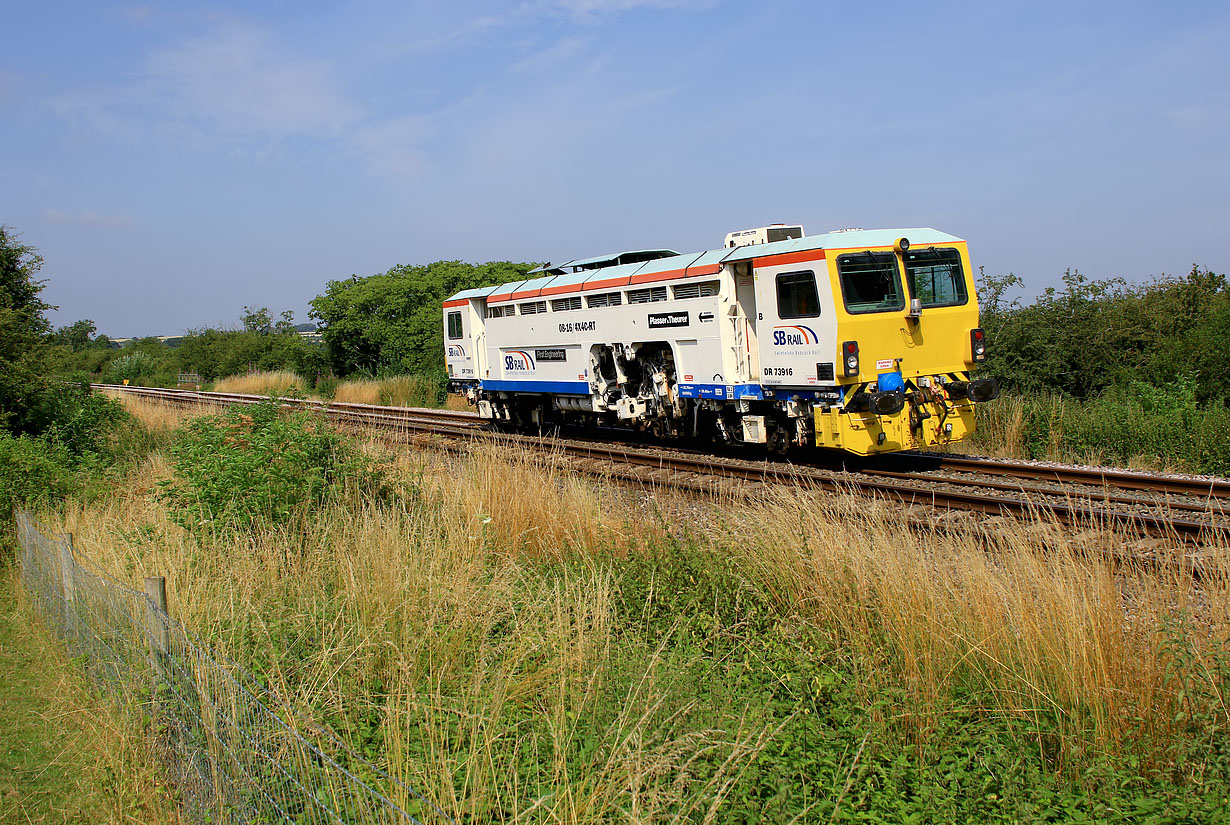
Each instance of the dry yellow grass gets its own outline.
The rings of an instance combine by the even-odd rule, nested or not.
[[[128,411],[133,414],[143,427],[152,433],[163,433],[176,429],[184,420],[200,413],[184,407],[173,406],[154,399],[125,393],[118,393],[113,397],[118,397]]]
[[[1076,535],[1039,520],[1021,522],[1006,520],[990,533],[916,533],[903,528],[895,506],[808,500],[810,496],[779,492],[731,516],[730,531],[747,538],[734,548],[789,608],[807,616],[866,667],[863,682],[870,698],[889,685],[905,688],[909,704],[901,709],[903,719],[923,734],[930,726],[929,715],[943,712],[943,698],[962,684],[993,693],[1000,713],[1026,716],[1043,712],[1080,728],[1092,722],[1097,743],[1113,749],[1137,718],[1149,718],[1154,725],[1169,727],[1174,697],[1164,689],[1167,661],[1158,652],[1162,617],[1180,610],[1199,613],[1200,625],[1214,638],[1226,638],[1230,630],[1230,568],[1216,568],[1198,592],[1183,576],[1122,567],[1115,556],[1126,540],[1109,532],[1089,531]]]
[[[1,567],[0,592],[5,601],[0,611],[0,673],[4,677],[0,689],[0,753],[4,753],[0,775],[0,822],[172,823],[180,821],[140,722],[142,714],[139,697],[95,691],[75,663],[69,661],[62,643],[47,633],[21,584],[15,567]]]
[[[444,409],[459,411],[473,411],[474,407],[469,402],[464,395],[454,394],[450,393],[446,397],[444,405]]]
[[[387,688],[380,708],[390,768],[461,821],[486,821],[494,810],[523,810],[527,819],[546,802],[518,781],[514,765],[538,744],[492,723],[531,706],[549,722],[553,745],[534,757],[556,764],[554,819],[565,822],[602,822],[632,795],[641,813],[634,821],[671,821],[719,800],[731,777],[766,744],[770,732],[760,725],[697,733],[687,727],[687,708],[662,712],[657,659],[644,661],[644,681],[630,687],[624,709],[603,732],[603,758],[581,774],[563,765],[577,717],[602,699],[596,687],[615,634],[610,568],[592,565],[576,576],[560,578],[536,569],[532,559],[584,548],[604,528],[619,528],[600,515],[600,491],[563,472],[535,470],[528,462],[481,455],[450,468],[405,461],[403,469],[421,485],[422,500],[378,509],[356,501],[323,517],[227,547],[202,544],[171,523],[151,496],[153,486],[169,472],[163,459],[155,457],[143,467],[135,485],[108,501],[70,507],[59,526],[75,528],[77,547],[103,569],[132,584],[156,572],[166,576],[172,614],[241,660],[285,644],[287,624],[303,629],[320,613],[321,593],[332,593],[342,609],[319,629],[321,642],[293,662],[294,682],[275,669],[271,676],[274,689],[298,707],[312,707],[343,718],[356,712],[353,686],[378,678]],[[727,761],[715,774],[693,783],[671,781],[697,752],[725,753]],[[411,760],[398,745],[410,729],[430,731],[426,753]],[[472,657],[477,654],[488,664],[475,672]]]
[[[213,390],[219,392],[284,396],[292,394],[292,389],[302,395],[305,384],[304,379],[292,372],[282,371],[258,372],[224,378],[215,382]]]
[[[334,396],[334,400],[339,402],[377,405],[381,403],[380,398],[381,381],[373,379],[356,379],[342,382],[337,386]]]
[[[437,384],[419,375],[406,375],[380,379],[360,379],[345,381],[337,386],[333,399],[338,402],[392,406],[413,407],[436,406]]]

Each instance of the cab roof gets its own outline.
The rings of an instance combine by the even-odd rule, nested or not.
[[[675,277],[690,277],[713,274],[723,263],[755,259],[790,253],[824,249],[829,250],[880,248],[891,247],[898,238],[906,237],[913,248],[964,242],[961,238],[930,228],[903,228],[905,229],[842,230],[795,239],[694,253],[680,254],[671,250],[640,250],[571,261],[558,265],[547,264],[528,273],[530,278],[493,287],[462,291],[446,300],[489,297],[497,301],[510,299],[514,293],[555,294],[555,287],[569,287],[568,292],[608,286],[619,286]],[[625,255],[633,262],[620,262]]]

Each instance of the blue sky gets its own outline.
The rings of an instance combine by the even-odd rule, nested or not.
[[[1230,271],[1230,6],[1220,3],[851,3],[654,0],[526,0],[522,2],[277,2],[123,5],[45,1],[6,9],[6,48],[0,54],[0,220],[42,251],[57,325],[88,316],[115,337],[236,324],[244,304],[294,310],[300,322],[327,280],[437,260],[559,260],[662,245],[686,252],[718,247],[727,231],[777,222],[801,222],[812,235],[834,228],[931,226],[968,239],[975,265],[1024,277],[1030,295],[1058,282],[1065,268],[1138,281],[1200,265]]]

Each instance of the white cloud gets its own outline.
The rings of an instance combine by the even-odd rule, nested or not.
[[[158,51],[149,58],[147,89],[152,99],[177,120],[192,122],[203,128],[241,136],[331,135],[339,133],[361,115],[360,109],[340,93],[330,67],[325,63],[282,54],[277,44],[258,30],[238,25],[230,25],[171,49]]]
[[[97,213],[89,210],[78,212],[67,212],[55,209],[48,209],[43,212],[43,218],[54,223],[115,227],[130,226],[133,222],[130,217],[123,215],[110,215]]]
[[[358,127],[350,139],[351,146],[365,159],[372,173],[405,178],[414,177],[422,173],[429,164],[429,157],[420,147],[422,140],[429,135],[430,129],[426,118],[409,116],[389,120],[378,124]]]
[[[268,33],[255,27],[230,23],[172,47],[156,49],[145,58],[137,78],[126,86],[78,89],[53,98],[48,105],[53,112],[82,126],[135,145],[151,141],[194,151],[238,151],[274,154],[283,140],[303,138],[331,141],[364,151],[367,146],[387,160],[394,133],[407,137],[406,124],[374,122],[369,114],[343,92],[334,67],[327,62],[295,55]]]
[[[561,10],[580,21],[588,21],[601,17],[643,8],[650,9],[661,9],[687,7],[701,7],[711,5],[711,0],[545,0],[544,6]]]
[[[510,65],[510,71],[525,73],[534,73],[544,71],[558,71],[561,64],[583,55],[592,42],[592,37],[565,37],[552,44],[533,51],[527,56]]]
[[[144,23],[151,19],[153,15],[153,7],[149,5],[144,5],[140,6],[127,6],[119,8],[118,12],[121,16],[130,21],[136,23]]]

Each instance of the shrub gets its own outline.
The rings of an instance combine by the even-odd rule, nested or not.
[[[339,384],[339,379],[331,375],[318,377],[315,386],[316,394],[323,400],[329,401],[335,398]]]
[[[71,467],[70,457],[62,446],[31,436],[15,437],[0,429],[0,547],[6,542],[13,529],[12,515],[14,507],[35,505],[60,499],[77,489],[77,479]]]
[[[116,451],[112,436],[121,429],[121,424],[132,423],[132,418],[119,400],[91,391],[88,385],[69,385],[55,388],[46,395],[45,406],[46,424],[43,434],[44,438],[64,447],[75,459],[90,453],[114,459]]]
[[[144,352],[139,351],[131,354],[119,357],[111,361],[103,375],[105,383],[119,384],[127,380],[131,383],[137,383],[141,378],[154,376],[157,366],[152,356]]]
[[[1140,382],[1110,388],[1098,397],[1085,402],[1053,393],[1011,393],[979,409],[979,423],[974,438],[960,448],[1007,456],[1066,461],[1087,460],[1125,465],[1167,466],[1188,471],[1224,475],[1230,472],[1230,409],[1220,405],[1197,405],[1195,383],[1188,378],[1180,378],[1164,388]]]
[[[367,495],[384,492],[384,480],[370,459],[310,412],[282,413],[276,401],[271,399],[256,405],[228,410],[225,414],[194,419],[179,433],[171,449],[175,480],[163,483],[162,497],[177,522],[189,529],[203,528],[213,532],[244,529],[284,523],[323,503],[326,498],[349,486]]]

